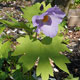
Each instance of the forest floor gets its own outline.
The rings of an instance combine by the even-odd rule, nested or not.
[[[66,35],[70,40],[69,45],[68,43],[68,47],[72,52],[73,53],[69,53],[65,52],[64,55],[66,55],[69,59],[71,62],[70,64],[67,64],[69,70],[71,74],[73,74],[74,77],[80,77],[80,30],[75,30],[74,28],[68,27],[67,26],[68,32]],[[25,22],[27,21],[22,18],[22,14],[23,14],[20,8],[21,7],[25,7],[26,5],[30,6],[31,4],[31,2],[29,1],[23,1],[25,2],[20,1],[14,2],[16,1],[7,3],[4,2],[0,3],[0,16],[2,19],[6,19],[7,20],[8,19],[6,15],[6,13],[8,13],[13,14],[13,18],[14,18],[19,21],[23,21]],[[57,80],[61,80],[63,78],[67,76],[67,74],[62,71],[57,72],[59,73],[55,73],[55,77]],[[6,33],[7,33],[12,30],[8,28],[5,29]],[[10,34],[14,35],[15,33],[16,32],[12,33],[12,31]]]

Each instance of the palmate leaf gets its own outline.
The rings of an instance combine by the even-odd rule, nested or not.
[[[0,58],[8,58],[8,53],[11,49],[11,46],[10,48],[11,43],[12,42],[8,41],[2,44],[1,38],[0,40]]]
[[[41,42],[39,40],[33,41],[29,39],[29,36],[25,36],[27,37],[22,37],[17,40],[20,44],[18,45],[17,46],[15,51],[13,55],[14,56],[15,56],[19,55],[24,54],[19,60],[19,62],[23,64],[24,72],[28,71],[29,70],[34,66],[35,62],[37,59],[38,58],[40,59],[37,67],[37,71],[36,72],[37,76],[41,75],[42,79],[43,80],[48,80],[49,76],[49,75],[53,76],[53,70],[50,64],[49,59],[50,57],[58,67],[64,71],[68,73],[69,73],[69,72],[65,63],[70,63],[70,62],[65,56],[60,54],[59,52],[69,51],[69,50],[64,43],[63,45],[62,42],[63,37],[57,36],[52,39],[48,37],[44,38]]]
[[[41,4],[40,3],[36,3],[36,4],[29,7],[23,8],[21,8],[23,12],[24,12],[23,17],[29,21],[32,21],[32,17],[35,15],[38,15],[40,12],[40,6]]]

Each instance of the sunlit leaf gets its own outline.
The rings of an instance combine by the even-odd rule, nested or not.
[[[11,49],[10,45],[11,45],[10,41],[8,41],[2,44],[0,41],[0,58],[7,58],[8,57],[8,53]]]
[[[50,2],[47,6],[44,1],[41,3],[43,6],[43,12],[47,11],[50,7],[51,9],[51,5]]]
[[[24,13],[23,17],[29,21],[32,21],[32,17],[35,15],[38,15],[40,12],[40,8],[41,4],[40,3],[36,3],[36,4],[29,7],[23,8],[21,8]]]
[[[35,62],[37,59],[38,58],[40,59],[39,62],[36,73],[38,77],[40,74],[42,78],[42,80],[48,80],[49,76],[49,75],[53,76],[53,70],[50,64],[49,59],[50,58],[52,59],[59,68],[68,73],[69,73],[69,72],[65,63],[70,63],[68,59],[63,55],[58,52],[60,52],[69,51],[65,44],[62,44],[62,41],[63,37],[61,37],[57,36],[52,39],[48,37],[44,38],[41,42],[38,40],[34,41],[30,40],[28,36],[24,37],[22,37],[17,40],[17,41],[21,44],[17,46],[15,51],[13,55],[15,56],[19,55],[24,54],[19,60],[20,63],[23,63],[24,72],[28,71],[29,70],[34,66]]]

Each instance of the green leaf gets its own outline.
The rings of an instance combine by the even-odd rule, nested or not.
[[[74,3],[80,4],[80,0],[73,0],[76,2]]]
[[[35,62],[37,59],[38,58],[40,59],[39,62],[36,73],[38,77],[40,74],[42,78],[42,80],[48,80],[49,76],[49,75],[53,76],[53,70],[50,64],[49,59],[50,58],[52,59],[59,68],[68,73],[69,73],[69,72],[65,63],[70,63],[70,62],[65,56],[60,54],[59,52],[69,51],[69,50],[64,43],[63,45],[62,42],[63,37],[61,37],[57,36],[52,39],[48,37],[44,38],[41,42],[38,40],[34,41],[30,40],[30,39],[27,35],[26,37],[22,37],[17,40],[20,44],[21,45],[17,45],[16,49],[13,55],[14,56],[20,55],[23,54],[23,55],[19,60],[20,63],[23,63],[24,72],[28,71],[29,70],[34,66]]]
[[[8,17],[14,22],[12,22],[5,20],[0,19],[0,22],[4,24],[8,25],[8,27],[15,28],[21,28],[22,30],[22,28],[28,31],[28,32],[32,32],[32,29],[30,29],[28,24],[23,23],[25,22],[19,22],[14,19],[15,18]]]
[[[11,49],[10,45],[11,45],[10,41],[5,42],[4,44],[0,43],[0,58],[7,58],[8,57],[8,53]]]
[[[50,7],[51,9],[51,4],[49,3],[46,7],[46,3],[44,1],[40,4],[42,4],[44,9],[43,8],[43,12],[47,11]]]
[[[32,17],[35,15],[38,15],[40,12],[40,8],[41,4],[39,3],[37,3],[29,7],[28,6],[24,8],[21,8],[23,12],[24,12],[23,17],[29,21],[32,21]]]
[[[66,39],[64,40],[63,41],[64,44],[69,44],[70,40],[71,39]]]
[[[59,32],[62,31],[66,30],[64,28],[64,26],[65,26],[67,22],[66,21],[62,21],[59,25]]]
[[[4,80],[8,77],[7,73],[6,73],[2,71],[0,71],[0,80]]]
[[[67,78],[63,79],[66,80],[79,80],[79,77],[75,77],[74,79],[73,75],[70,74]]]
[[[6,27],[2,24],[0,24],[0,35],[2,33],[5,28]]]
[[[20,70],[16,70],[13,74],[13,78],[16,80],[26,80],[25,76],[23,74]]]
[[[74,30],[76,31],[80,31],[80,27],[75,27]]]
[[[1,70],[3,63],[3,59],[0,59],[0,70]]]

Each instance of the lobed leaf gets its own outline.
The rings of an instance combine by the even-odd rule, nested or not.
[[[10,45],[11,45],[10,41],[8,41],[3,44],[2,44],[0,40],[0,58],[8,58],[8,53],[11,49]]]
[[[37,67],[37,69],[36,73],[38,77],[40,74],[43,80],[48,80],[49,76],[49,75],[53,76],[53,70],[49,62],[49,58],[51,58],[58,67],[64,71],[68,73],[69,73],[69,72],[65,63],[70,63],[70,62],[64,55],[60,54],[60,52],[69,51],[69,50],[64,43],[63,45],[62,42],[63,37],[57,36],[52,39],[48,37],[44,38],[41,42],[38,40],[34,41],[30,40],[30,39],[27,35],[26,37],[22,37],[17,40],[20,44],[21,45],[17,45],[16,49],[13,55],[14,56],[20,55],[23,54],[19,60],[19,62],[23,64],[24,72],[28,71],[29,70],[34,66],[35,62],[39,56],[40,59]]]
[[[35,15],[38,15],[40,12],[40,3],[36,3],[36,4],[29,7],[21,8],[24,13],[23,15],[24,19],[27,19],[28,21],[32,21],[32,17]]]

